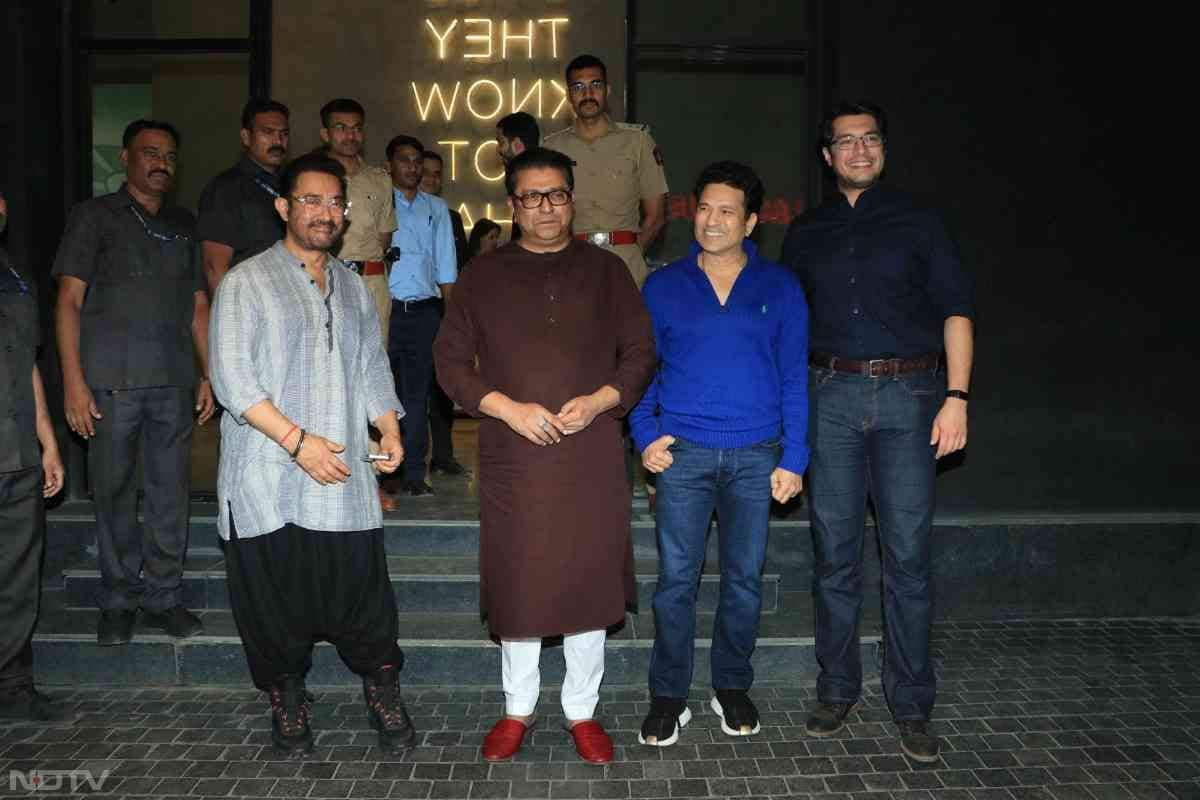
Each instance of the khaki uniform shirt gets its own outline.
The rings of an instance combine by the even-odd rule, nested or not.
[[[382,244],[384,234],[391,234],[397,228],[392,202],[392,182],[389,174],[380,167],[362,164],[358,172],[348,178],[348,196],[351,206],[338,257],[345,261],[382,260],[386,247]]]
[[[661,155],[645,124],[610,122],[609,130],[597,140],[589,141],[578,135],[573,126],[548,135],[543,141],[543,146],[564,153],[575,162],[575,208],[574,231],[580,233],[623,230],[637,232],[640,228],[642,198],[655,198],[668,192]],[[625,261],[639,288],[646,277],[647,270],[640,246],[633,244],[606,247]]]

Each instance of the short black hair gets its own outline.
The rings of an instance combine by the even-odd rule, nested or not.
[[[320,111],[320,117],[323,127],[328,129],[330,125],[330,118],[333,113],[352,113],[357,114],[365,120],[365,110],[361,104],[354,100],[349,98],[337,98],[330,101],[323,106]]]
[[[537,147],[540,142],[540,129],[536,120],[530,113],[519,111],[508,115],[499,120],[497,127],[505,138],[511,140],[520,139],[526,149]]]
[[[177,129],[170,122],[148,119],[138,119],[129,123],[124,130],[122,138],[122,147],[127,150],[138,134],[147,130],[155,130],[164,132],[171,136],[177,148],[181,146],[181,137]]]
[[[431,150],[423,150],[421,155],[423,160],[435,160],[444,165],[444,160],[440,154]]]
[[[394,137],[389,141],[385,149],[385,153],[386,159],[390,162],[396,150],[403,146],[409,146],[415,148],[423,157],[425,150],[424,146],[417,138],[407,135],[400,134]]]
[[[569,82],[572,72],[583,69],[595,67],[599,68],[602,72],[605,82],[607,82],[607,69],[603,61],[591,54],[581,54],[573,59],[567,66],[565,70],[564,75]]]
[[[861,100],[856,102],[839,102],[828,112],[820,124],[818,138],[822,147],[826,147],[832,143],[834,121],[841,116],[870,115],[875,119],[877,127],[882,138],[887,142],[887,130],[888,126],[886,114],[881,107],[873,103]]]
[[[248,100],[243,109],[241,117],[241,128],[247,130],[252,130],[256,116],[263,113],[277,112],[290,119],[290,109],[282,103],[269,98],[257,97]]]
[[[540,168],[550,168],[560,170],[565,176],[568,190],[574,190],[573,162],[569,157],[559,151],[540,147],[535,147],[526,150],[514,158],[507,166],[505,177],[505,187],[508,195],[515,196],[518,175],[525,170]]]
[[[765,193],[763,182],[751,167],[734,161],[720,161],[708,165],[701,171],[694,188],[694,195],[698,201],[705,187],[711,184],[723,184],[741,190],[744,195],[744,205],[747,215],[760,213]]]
[[[279,178],[280,194],[290,201],[291,195],[300,176],[305,173],[316,172],[331,175],[338,179],[341,193],[344,197],[347,193],[347,185],[345,169],[339,162],[320,152],[311,152],[297,158],[286,165],[280,173]]]

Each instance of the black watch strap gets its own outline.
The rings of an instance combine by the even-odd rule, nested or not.
[[[951,389],[946,391],[946,397],[956,398],[966,402],[969,400],[969,394],[967,391],[954,389]]]

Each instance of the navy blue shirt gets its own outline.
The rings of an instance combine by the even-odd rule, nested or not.
[[[973,317],[973,280],[962,268],[958,252],[938,213],[917,204],[909,195],[876,185],[861,194],[853,207],[841,193],[823,206],[809,211],[791,223],[783,246],[781,262],[795,271],[804,286],[811,314],[810,351],[854,359],[911,357],[943,351],[943,324],[949,316]]]

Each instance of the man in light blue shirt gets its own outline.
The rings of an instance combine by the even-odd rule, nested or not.
[[[403,420],[405,457],[402,492],[412,497],[431,497],[434,491],[425,481],[425,459],[428,447],[427,402],[434,373],[432,348],[440,323],[443,306],[457,277],[456,251],[448,208],[441,198],[419,191],[424,148],[421,142],[411,136],[399,135],[389,141],[386,150],[392,181],[397,228],[391,240],[389,281],[392,309],[388,338],[388,354],[401,403],[409,412]]]

